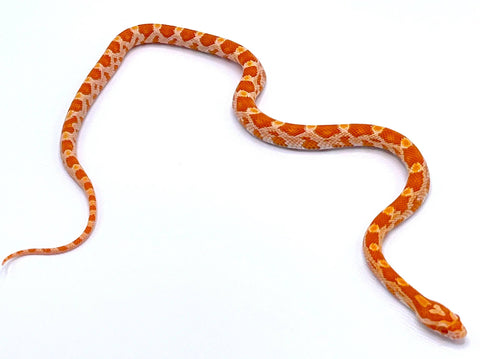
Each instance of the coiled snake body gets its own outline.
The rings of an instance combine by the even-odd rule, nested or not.
[[[36,248],[17,251],[4,259],[3,264],[12,259],[27,255],[44,255],[64,253],[78,247],[90,236],[96,221],[96,198],[92,183],[80,164],[76,154],[78,133],[89,109],[101,91],[116,71],[129,50],[138,45],[156,43],[179,46],[222,57],[239,64],[243,67],[243,74],[234,94],[233,107],[238,119],[248,132],[265,142],[286,148],[306,150],[319,150],[343,147],[365,146],[383,149],[392,153],[402,161],[408,172],[407,182],[401,194],[372,221],[364,237],[364,254],[371,270],[390,292],[413,311],[422,323],[436,332],[453,339],[464,338],[466,331],[458,316],[441,304],[426,298],[411,286],[390,267],[382,253],[382,243],[386,234],[416,211],[423,202],[429,190],[429,176],[427,166],[422,155],[414,144],[404,136],[390,129],[378,126],[363,124],[317,125],[303,125],[287,123],[275,120],[260,111],[254,101],[263,88],[266,80],[264,69],[256,57],[247,49],[232,41],[212,35],[174,26],[155,24],[144,24],[124,30],[112,41],[103,55],[82,84],[70,106],[63,127],[61,137],[61,157],[68,172],[84,191],[89,201],[89,217],[86,227],[80,236],[68,244],[53,248]]]

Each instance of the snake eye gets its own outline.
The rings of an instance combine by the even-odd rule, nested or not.
[[[444,327],[440,327],[438,330],[443,334],[445,335],[448,334],[448,329]]]

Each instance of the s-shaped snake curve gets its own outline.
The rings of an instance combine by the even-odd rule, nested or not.
[[[402,161],[408,172],[407,182],[401,194],[372,221],[365,235],[363,249],[369,267],[381,283],[397,298],[412,310],[423,324],[440,334],[453,339],[465,338],[466,331],[458,316],[441,304],[426,298],[396,273],[384,258],[382,251],[382,243],[387,233],[414,213],[424,201],[429,189],[429,173],[423,156],[414,144],[404,136],[388,128],[365,124],[301,125],[277,121],[261,112],[255,102],[266,81],[265,72],[258,59],[247,49],[232,41],[213,35],[175,26],[155,24],[143,24],[126,29],[113,40],[80,87],[67,113],[61,135],[61,157],[68,173],[84,191],[89,203],[89,217],[86,227],[80,236],[68,244],[53,248],[35,248],[17,251],[4,258],[3,264],[12,259],[27,255],[47,255],[63,253],[75,249],[87,240],[95,226],[97,202],[92,183],[77,158],[77,138],[82,124],[90,107],[118,68],[128,51],[137,45],[159,43],[187,48],[224,58],[243,66],[243,75],[234,93],[233,108],[240,122],[248,132],[264,142],[291,149],[314,150],[362,146],[379,148],[389,151]]]

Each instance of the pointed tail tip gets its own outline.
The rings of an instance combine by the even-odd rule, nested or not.
[[[3,267],[6,264],[12,260],[16,258],[31,254],[35,254],[32,251],[34,250],[22,250],[12,253],[3,259],[1,266]]]
[[[15,257],[15,254],[10,254],[10,255],[4,258],[1,265],[2,267],[9,261]]]

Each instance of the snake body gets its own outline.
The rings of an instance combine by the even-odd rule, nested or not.
[[[424,325],[441,334],[452,339],[464,338],[466,331],[458,316],[440,303],[428,299],[407,283],[386,261],[382,252],[382,243],[387,233],[414,213],[424,201],[429,189],[429,172],[423,156],[415,145],[403,135],[385,127],[363,124],[305,125],[281,122],[268,116],[258,109],[255,100],[264,87],[266,79],[265,72],[258,59],[248,50],[235,42],[213,35],[175,26],[155,24],[144,24],[126,29],[113,40],[80,87],[66,115],[61,134],[61,156],[66,170],[84,191],[89,203],[88,223],[79,237],[67,244],[52,248],[35,248],[17,251],[4,258],[3,264],[12,259],[27,255],[47,255],[63,253],[75,249],[87,240],[95,226],[97,203],[93,185],[77,158],[77,138],[82,124],[90,107],[118,68],[128,51],[137,45],[155,43],[172,45],[187,48],[224,58],[243,66],[243,75],[234,93],[233,108],[239,121],[248,132],[264,142],[291,149],[310,150],[319,150],[348,147],[375,147],[391,152],[402,161],[408,172],[407,182],[401,194],[372,221],[364,237],[364,253],[369,267],[382,284],[396,297],[413,311]]]

